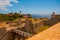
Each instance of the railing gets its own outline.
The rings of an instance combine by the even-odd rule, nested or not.
[[[13,29],[12,31],[16,33],[25,37],[31,37],[33,35],[28,33],[27,33],[18,29]]]

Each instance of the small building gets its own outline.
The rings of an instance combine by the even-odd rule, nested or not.
[[[59,22],[60,20],[60,14],[55,14],[55,12],[53,12],[51,16],[51,19],[56,21]]]

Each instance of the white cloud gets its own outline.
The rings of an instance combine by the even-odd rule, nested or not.
[[[11,1],[17,3],[19,2],[16,0],[0,0],[0,10],[7,10],[6,6],[13,6],[11,3]]]

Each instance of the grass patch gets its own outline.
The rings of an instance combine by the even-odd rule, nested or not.
[[[46,29],[50,27],[48,26],[43,26],[39,28],[37,32],[37,33],[41,32]]]

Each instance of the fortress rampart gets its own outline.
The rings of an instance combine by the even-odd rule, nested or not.
[[[49,26],[49,27],[59,22],[60,22],[60,15],[56,14],[53,12],[52,16],[51,14],[51,19],[46,19],[46,21],[43,17],[42,19],[37,18],[39,19],[30,18],[32,19],[27,18],[29,19],[22,19],[24,20],[21,19],[17,22],[11,23],[9,24],[8,22],[9,26],[10,26],[14,27],[12,26],[17,27],[18,30],[14,29],[17,31],[15,32],[10,30],[8,31],[5,29],[0,29],[0,36],[1,34],[0,40],[25,40],[25,38],[28,38],[28,35],[32,34],[32,36],[37,33],[37,30],[38,32],[40,28],[45,26]],[[17,25],[18,23],[18,27]],[[14,26],[14,24],[15,24],[15,25]],[[18,31],[19,30],[21,31]]]

